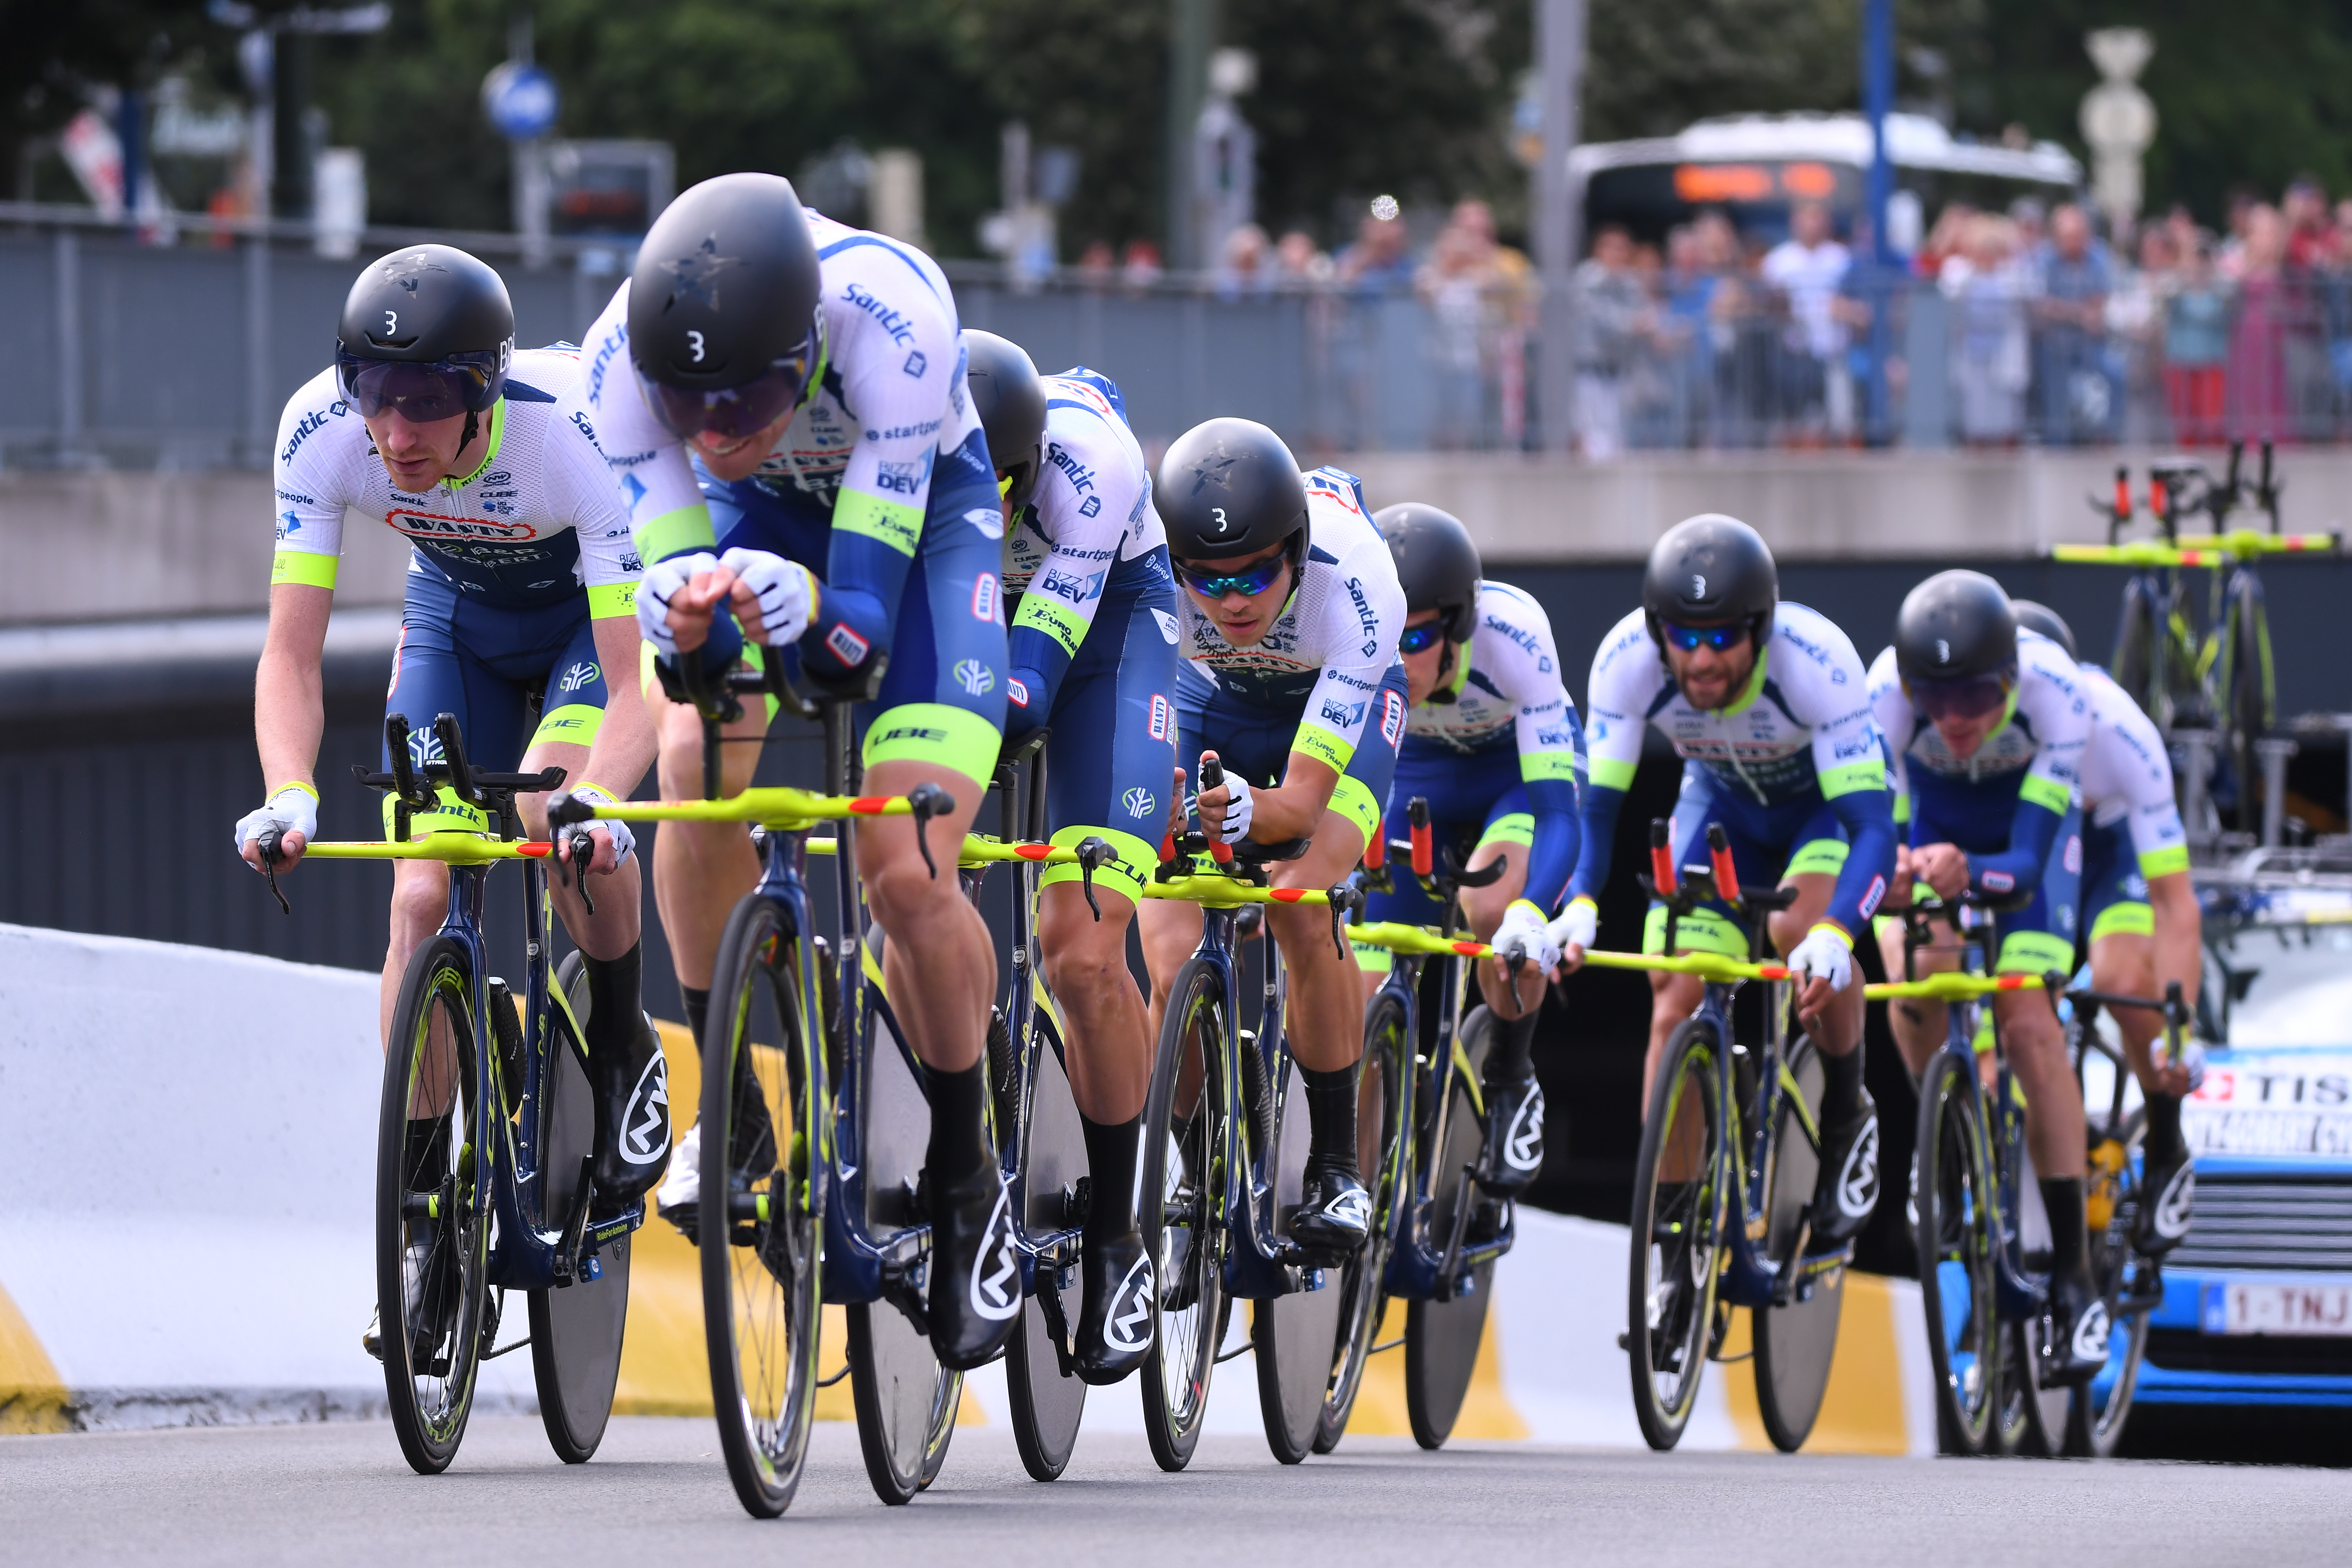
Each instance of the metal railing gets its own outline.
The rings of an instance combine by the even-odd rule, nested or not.
[[[2352,279],[2308,276],[2206,295],[2141,288],[2085,328],[2005,276],[1937,287],[1898,270],[1854,269],[1832,297],[1795,300],[1748,274],[1601,274],[1588,267],[1577,282],[1573,426],[1579,451],[1592,461],[1634,452],[1837,447],[2200,443],[2242,434],[2315,443],[2352,437]],[[1044,279],[1015,279],[992,264],[947,263],[963,322],[1019,340],[1043,367],[1087,363],[1119,382],[1136,430],[1150,447],[1214,414],[1257,417],[1317,458],[1366,449],[1503,451],[1535,447],[1543,426],[1534,284],[1523,276],[1417,279],[1381,289],[1294,279],[1251,283],[1212,276],[1130,277],[1067,268]],[[0,466],[265,467],[286,398],[331,360],[332,327],[355,262],[319,256],[308,224],[182,215],[147,242],[87,208],[0,203]],[[501,267],[525,344],[579,339],[631,258],[612,242],[558,237],[534,267],[513,235],[371,227],[358,238],[361,257],[429,238],[465,246]]]

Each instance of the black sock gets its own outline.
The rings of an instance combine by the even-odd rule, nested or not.
[[[634,1063],[638,1059],[639,1045],[644,1027],[640,987],[642,947],[635,944],[625,953],[613,960],[597,960],[583,954],[591,1011],[584,1032],[591,1064]]]
[[[685,1020],[690,1035],[698,1047],[702,1038],[709,1005],[709,991],[706,988],[693,988],[681,983],[678,987],[685,1016]]]
[[[1302,1067],[1298,1068],[1305,1083],[1310,1126],[1310,1169],[1341,1169],[1357,1173],[1357,1117],[1359,1089],[1359,1066],[1327,1071]]]
[[[926,1161],[934,1190],[965,1182],[986,1166],[992,1159],[983,1117],[987,1089],[983,1062],[959,1072],[927,1066],[925,1074],[932,1121]]]
[[[1864,1048],[1860,1045],[1843,1057],[1820,1053],[1824,1080],[1819,1121],[1823,1127],[1839,1126],[1854,1113],[1864,1081]]]
[[[2147,1096],[2146,1101],[2146,1133],[2144,1152],[2149,1159],[2168,1159],[2179,1153],[2182,1143],[2182,1100],[2178,1097],[2158,1094]]]
[[[451,1121],[446,1116],[425,1120],[411,1120],[405,1124],[403,1173],[412,1191],[429,1191],[438,1186],[447,1173],[446,1135]]]
[[[1497,1085],[1517,1085],[1533,1076],[1531,1047],[1540,1012],[1539,1005],[1517,1020],[1505,1020],[1496,1016],[1495,1039],[1484,1071],[1486,1082]]]
[[[1118,1124],[1101,1124],[1080,1114],[1088,1161],[1091,1195],[1084,1224],[1084,1238],[1089,1245],[1122,1239],[1136,1228],[1134,1193],[1141,1121],[1140,1115]]]
[[[2053,1273],[2086,1280],[2089,1275],[2084,1182],[2082,1178],[2044,1178],[2038,1180],[2052,1236]]]

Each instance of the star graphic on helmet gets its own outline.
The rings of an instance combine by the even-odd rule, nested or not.
[[[1238,457],[1225,452],[1221,447],[1215,454],[1204,457],[1194,465],[1195,482],[1192,492],[1197,494],[1206,484],[1213,483],[1230,489],[1230,470],[1239,460]]]
[[[697,299],[715,310],[719,306],[715,279],[719,273],[740,263],[741,258],[717,254],[716,235],[709,235],[695,250],[677,260],[661,262],[661,268],[676,279],[667,305],[673,306],[687,299]]]
[[[387,278],[407,291],[414,293],[420,288],[423,274],[429,271],[446,272],[446,268],[423,251],[410,256],[394,258],[383,265]]]

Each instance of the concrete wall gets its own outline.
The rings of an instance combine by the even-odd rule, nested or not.
[[[2103,540],[2104,525],[2084,498],[2109,492],[2116,462],[2128,459],[2143,476],[2147,453],[2028,451],[2023,453],[1722,454],[1651,458],[1598,466],[1515,454],[1355,453],[1332,459],[1363,477],[1374,507],[1417,499],[1457,512],[1495,563],[1558,564],[1640,559],[1662,529],[1692,513],[1724,510],[1755,523],[1784,560],[2029,557],[2056,542]],[[0,548],[11,568],[0,580],[0,625],[234,612],[266,608],[273,535],[268,477],[248,472],[0,472]],[[2352,507],[2352,451],[2294,452],[2288,462],[2287,526],[2303,531],[2336,528]],[[338,599],[345,605],[398,603],[407,547],[390,529],[352,517]]]

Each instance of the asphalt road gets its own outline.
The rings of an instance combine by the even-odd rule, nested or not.
[[[1423,1455],[1405,1439],[1351,1439],[1336,1454],[1286,1471],[1247,1438],[1209,1438],[1184,1476],[1160,1475],[1139,1438],[1087,1436],[1065,1479],[1048,1487],[1028,1481],[1005,1433],[964,1429],[936,1486],[904,1510],[885,1510],[868,1490],[850,1426],[821,1424],[799,1500],[782,1521],[752,1521],[733,1500],[708,1420],[617,1419],[595,1461],[569,1470],[554,1460],[532,1418],[476,1420],[457,1466],[438,1479],[410,1474],[387,1426],[368,1424],[0,1438],[0,1558],[20,1563],[436,1564],[752,1563],[993,1564],[1336,1560],[1348,1563],[1643,1564],[1994,1564],[2342,1563],[2352,1531],[2352,1488],[2344,1475],[2317,1469],[2142,1462],[1942,1461],[1576,1450],[1496,1443]]]

